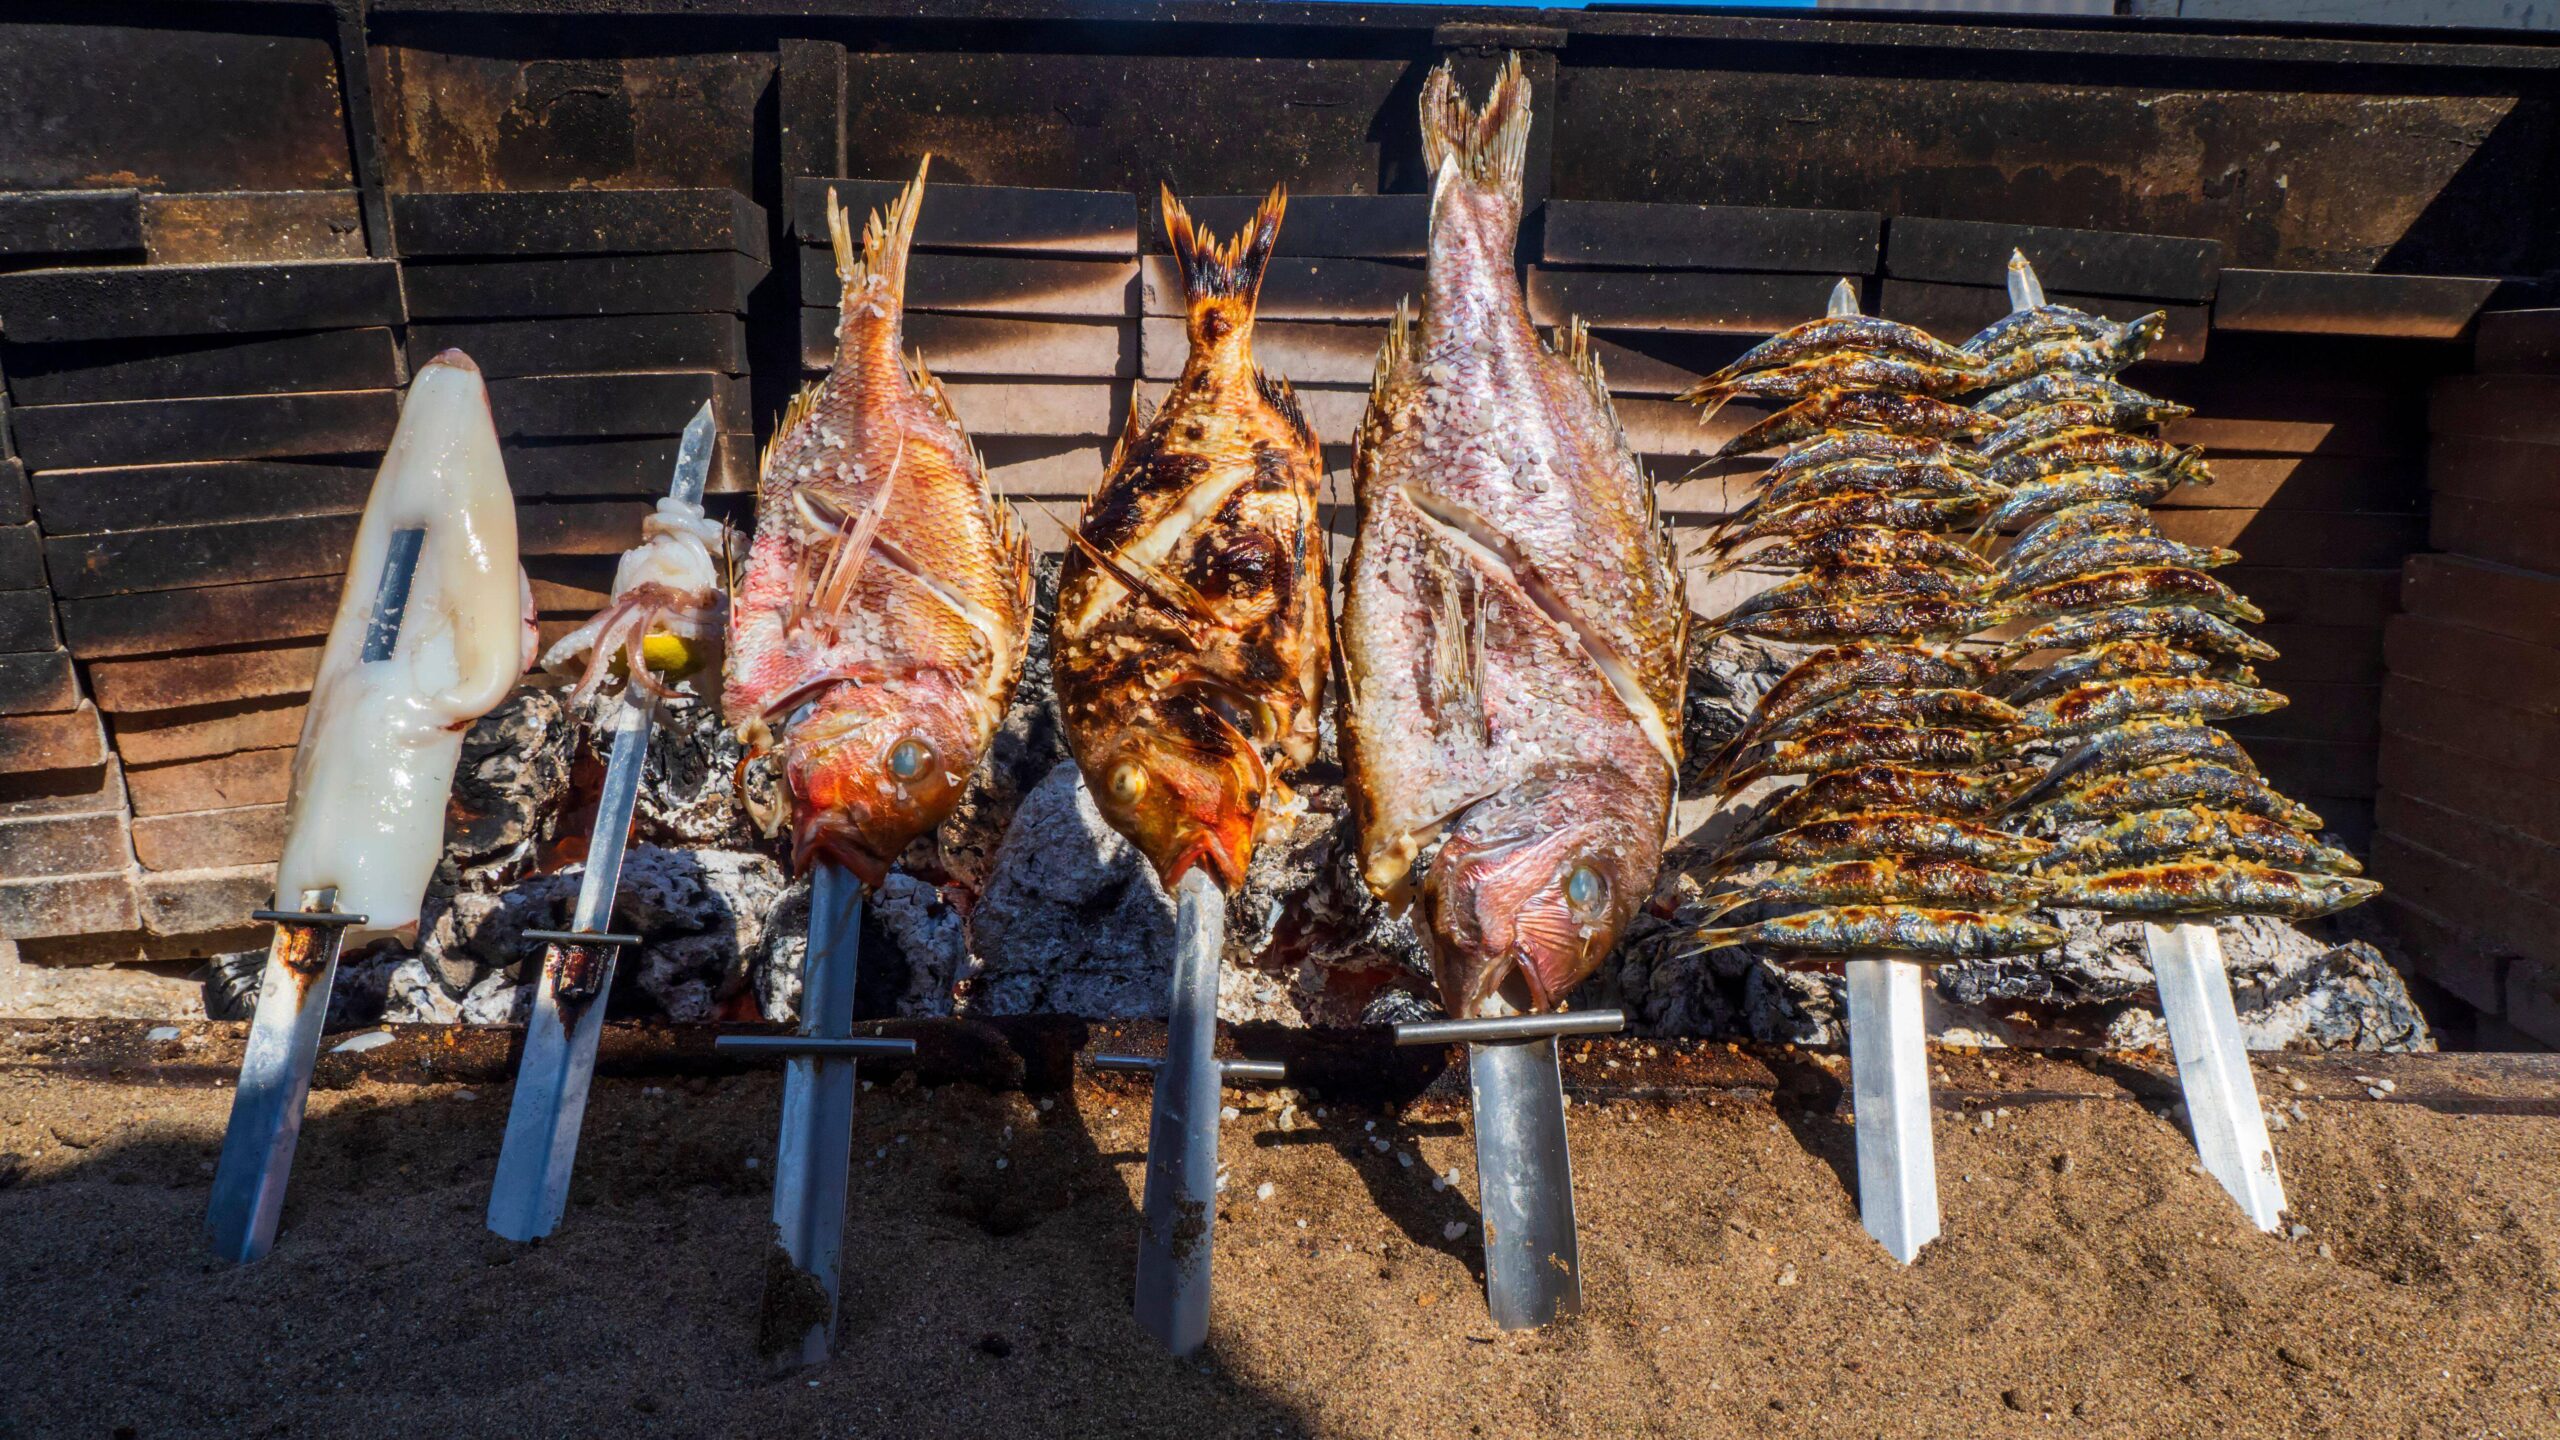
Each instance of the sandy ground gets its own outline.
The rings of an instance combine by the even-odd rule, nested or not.
[[[1785,1085],[1579,1102],[1573,1112],[1589,1310],[1542,1333],[1494,1332],[1478,1291],[1472,1161],[1461,1117],[1429,1103],[1394,1113],[1307,1100],[1285,1126],[1275,1096],[1241,1094],[1222,1140],[1232,1179],[1217,1225],[1218,1307],[1210,1354],[1167,1361],[1126,1316],[1146,1099],[1109,1081],[1042,1096],[891,1080],[864,1095],[858,1122],[845,1327],[837,1360],[811,1374],[771,1377],[753,1353],[779,1084],[769,1074],[599,1081],[569,1219],[553,1240],[519,1247],[480,1227],[506,1088],[361,1079],[315,1093],[281,1243],[267,1261],[237,1269],[205,1257],[197,1233],[229,1094],[217,1087],[78,1073],[20,1049],[0,1068],[0,1435],[1233,1436],[2548,1436],[2560,1433],[2560,1089],[2450,1057],[2400,1057],[2360,1067],[2400,1087],[2379,1101],[2329,1068],[2260,1073],[2270,1098],[2303,1111],[2276,1140],[2304,1234],[2266,1237],[2246,1226],[2160,1108],[2158,1075],[2120,1064],[1943,1055],[1939,1143],[1947,1236],[1903,1270],[1859,1230],[1838,1057],[1773,1056]]]

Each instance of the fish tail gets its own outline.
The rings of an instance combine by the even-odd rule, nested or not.
[[[1752,898],[1748,890],[1734,890],[1702,898],[1698,903],[1703,910],[1703,920],[1714,921],[1750,902]]]
[[[848,300],[878,283],[892,308],[902,308],[907,263],[932,155],[925,155],[915,177],[885,209],[872,212],[863,226],[860,253],[856,255],[849,218],[838,200],[830,193],[827,214],[836,270]]]
[[[1168,186],[1162,189],[1161,201],[1168,242],[1182,277],[1193,343],[1249,332],[1260,287],[1273,255],[1286,206],[1286,187],[1275,186],[1245,227],[1225,242],[1198,225]]]
[[[1427,79],[1421,103],[1422,134],[1426,163],[1437,177],[1453,163],[1471,184],[1517,202],[1521,197],[1531,116],[1531,88],[1521,55],[1513,52],[1481,109],[1470,107],[1449,63],[1441,64]]]
[[[1693,933],[1692,938],[1700,950],[1710,950],[1735,946],[1748,943],[1757,927],[1746,925],[1702,929]]]

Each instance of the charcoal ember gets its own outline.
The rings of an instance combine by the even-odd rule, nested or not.
[[[687,695],[658,705],[633,813],[632,842],[727,851],[767,850],[769,842],[758,834],[738,791],[738,772],[745,751],[714,703]],[[581,704],[579,721],[587,750],[600,767],[611,751],[613,721],[619,710],[619,698],[607,694]]]
[[[2140,923],[2109,923],[2096,912],[2050,911],[2038,916],[2063,930],[2063,944],[2040,954],[1956,963],[1939,968],[1936,978],[1939,995],[1953,1004],[1994,1013],[2025,1010],[2057,1011],[2080,1007],[2107,1007],[2147,994],[2152,984]]]
[[[539,845],[556,832],[560,811],[568,793],[576,731],[557,692],[537,686],[521,686],[474,724],[465,736],[447,809],[445,849],[430,890],[450,893],[465,886],[506,883],[534,862]]]
[[[1808,1044],[1836,1044],[1845,1038],[1845,990],[1839,977],[1785,966],[1747,945],[1700,950],[1695,937],[1707,925],[1732,921],[1711,917],[1699,903],[1705,891],[1693,877],[1675,872],[1658,888],[1654,903],[1636,917],[1601,973],[1576,996],[1577,1004],[1615,1004],[1627,1012],[1630,1032],[1663,1037],[1694,1036]]]
[[[1743,728],[1762,697],[1789,668],[1792,657],[1769,643],[1733,635],[1702,638],[1693,626],[1683,713],[1683,756],[1679,793],[1692,796],[1712,793],[1716,777],[1707,771],[1707,761]]]
[[[614,915],[615,927],[643,936],[644,943],[630,963],[634,983],[666,1018],[683,1022],[713,1019],[722,1001],[751,985],[750,962],[763,949],[765,922],[785,889],[781,865],[760,853],[729,850],[677,850],[637,845],[626,854]]]
[[[388,989],[391,973],[409,954],[394,941],[385,938],[341,958],[335,972],[325,1026],[331,1030],[361,1027],[381,1022],[388,1000]]]
[[[253,1018],[269,952],[260,949],[212,955],[199,972],[207,1018],[216,1021],[244,1021]]]
[[[753,996],[763,1018],[778,1023],[797,1021],[807,943],[811,893],[808,877],[799,877],[785,887],[765,916],[762,942],[752,954],[749,977]]]
[[[1072,762],[1061,762],[1025,796],[994,856],[990,877],[969,918],[975,973],[963,978],[971,1009],[990,1014],[1064,1013],[1096,1018],[1161,1018],[1166,1012],[1173,926],[1172,904],[1140,853],[1102,819]]]
[[[523,977],[504,969],[487,972],[458,993],[446,986],[437,971],[416,956],[405,956],[390,967],[385,976],[385,999],[380,1019],[391,1024],[488,1024],[521,1023],[529,1016],[535,986]]]
[[[968,948],[968,925],[962,909],[945,890],[903,872],[890,874],[866,908],[866,929],[874,929],[895,947],[904,962],[903,982],[887,1007],[899,1016],[948,1016],[954,1013],[958,982],[973,969]]]
[[[951,815],[937,830],[916,840],[902,859],[901,868],[913,873],[937,876],[973,896],[984,892],[991,880],[999,850],[1025,797],[1069,755],[1056,716],[1050,672],[1049,637],[1062,556],[1050,555],[1036,566],[1032,629],[1020,682],[983,758]]]

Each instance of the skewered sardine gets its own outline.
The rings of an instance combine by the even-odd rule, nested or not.
[[[2025,412],[2004,424],[1981,444],[1980,453],[1988,459],[1999,459],[2034,441],[2079,428],[2098,427],[2116,430],[2152,427],[2193,412],[2189,407],[2128,391],[2121,398],[2084,398],[2053,402]]]
[[[1863,641],[1818,650],[1800,660],[1768,688],[1735,744],[1749,744],[1763,728],[1787,723],[1816,709],[1835,698],[1860,689],[1960,688],[1973,684],[1985,673],[1975,658],[1962,652],[1911,643]]]
[[[1153,417],[1133,404],[1126,432],[1083,515],[1061,575],[1052,667],[1064,733],[1104,817],[1145,853],[1168,889],[1194,864],[1204,865],[1230,891],[1241,885],[1258,835],[1297,808],[1281,771],[1308,763],[1317,748],[1319,703],[1329,665],[1324,541],[1317,510],[1322,468],[1316,438],[1287,382],[1260,369],[1253,359],[1254,305],[1281,226],[1286,196],[1276,189],[1241,233],[1224,245],[1199,229],[1168,189],[1161,197],[1165,226],[1187,296],[1189,355],[1182,373]]]
[[[1772,775],[1812,775],[1873,761],[1950,766],[1976,766],[2003,757],[2014,748],[2017,736],[1940,727],[1871,724],[1840,726],[1773,743],[1764,759],[1729,776],[1723,785],[1727,792]]]
[[[1951,575],[1984,578],[1993,574],[1993,564],[1977,552],[1935,534],[1876,526],[1846,526],[1809,535],[1790,537],[1738,557],[1722,568],[1779,571],[1835,564],[1870,564],[1934,570]]]
[[[2166,566],[2209,571],[2238,561],[2239,552],[2221,547],[2191,545],[2156,535],[2098,534],[2085,536],[2050,547],[2023,563],[2006,568],[2001,584],[2001,594],[2015,594],[2069,578],[2119,569]]]
[[[2182,718],[2143,719],[2094,735],[2056,761],[2042,776],[2013,796],[2012,806],[2029,805],[2069,783],[2079,789],[2101,775],[2119,774],[2175,761],[2204,762],[2227,768],[2242,776],[2256,779],[2258,769],[2243,747],[2226,732]]]
[[[2193,413],[2191,408],[2145,394],[2109,376],[2055,370],[2011,384],[1978,401],[1972,408],[1993,420],[2005,423],[2050,404],[2087,400],[2132,407],[2160,406],[2166,419]]]
[[[2363,866],[2349,853],[2320,843],[2277,822],[2255,815],[2184,805],[2129,814],[2046,855],[2038,864],[2044,873],[2093,873],[2199,855],[2228,857],[2298,871],[2360,875]]]
[[[1986,498],[1888,495],[1844,495],[1755,512],[1730,522],[1715,534],[1714,547],[1725,552],[1759,538],[1808,535],[1851,526],[1932,529],[1979,520],[1992,503]]]
[[[1768,481],[1741,514],[1760,508],[1775,508],[1845,494],[1900,494],[1971,497],[1993,502],[2006,497],[2006,488],[1989,482],[1982,474],[1941,463],[1852,458]]]
[[[2056,906],[2153,917],[2254,914],[2300,919],[2329,914],[2369,899],[2382,888],[2373,881],[2348,876],[2299,874],[2245,861],[2210,860],[2170,863],[2092,874],[2057,875],[2051,903]]]
[[[2325,824],[2315,812],[2275,792],[2256,776],[2210,761],[2179,760],[2121,773],[2101,773],[2080,783],[2066,785],[2060,794],[2033,805],[2024,813],[2040,823],[2057,826],[2105,819],[2135,811],[2194,804],[2262,816],[2306,832],[2319,832]]]
[[[1769,611],[1886,598],[1969,599],[1985,592],[1988,588],[1980,578],[1915,567],[1851,562],[1812,567],[1742,600],[1717,623],[1719,628],[1729,628],[1737,621]]]
[[[1797,325],[1753,347],[1739,358],[1702,379],[1694,391],[1682,397],[1694,401],[1698,395],[1748,373],[1837,354],[1862,352],[1942,367],[1979,370],[1979,360],[1907,324],[1875,316],[1851,313],[1829,316]]]
[[[1809,911],[1743,926],[1704,930],[1696,937],[1704,949],[1746,944],[1817,955],[1894,954],[1935,963],[2048,950],[2064,938],[2058,929],[2022,916],[1899,906],[1849,906]]]
[[[1989,429],[1992,422],[1972,409],[1924,396],[1871,391],[1825,391],[1796,403],[1759,422],[1719,447],[1718,457],[1745,455],[1787,444],[1833,429],[1867,429],[1905,436],[1941,439],[1978,436]]]
[[[2169,467],[2153,470],[2137,470],[2114,466],[2089,466],[2064,470],[2025,481],[2012,490],[1982,522],[1978,533],[1986,535],[2070,507],[2108,499],[2149,505],[2184,483],[2202,483],[2191,469]]]
[[[2137,676],[2208,676],[2245,685],[2256,684],[2254,672],[2248,667],[2182,649],[2160,640],[2135,639],[2106,642],[2077,652],[2041,669],[2006,672],[1988,685],[1991,690],[2013,704],[2024,705],[2080,684]]]
[[[2088,337],[2074,336],[2036,341],[2019,346],[1989,361],[1981,377],[1985,387],[2003,386],[2043,372],[2061,370],[2111,376],[2142,359],[2165,332],[2166,312],[2152,312],[2127,323],[2104,335]]]
[[[1998,872],[1960,861],[1918,861],[1889,858],[1873,858],[1780,869],[1702,901],[1708,919],[1750,903],[1838,906],[1913,905],[1987,909],[2023,908],[2039,903],[2055,887],[2040,876]]]
[[[1425,300],[1418,334],[1400,318],[1384,350],[1354,459],[1360,524],[1349,567],[1340,635],[1350,680],[1344,722],[1366,882],[1382,895],[1401,896],[1422,849],[1439,838],[1419,896],[1445,1010],[1474,1015],[1500,990],[1512,1005],[1548,1007],[1597,966],[1655,882],[1676,774],[1687,658],[1683,588],[1642,471],[1625,444],[1584,331],[1573,326],[1551,351],[1531,330],[1513,263],[1530,118],[1530,84],[1515,57],[1481,111],[1470,109],[1445,65],[1427,80],[1422,102],[1425,156],[1435,175]]]
[[[2279,651],[2217,615],[2192,605],[2121,604],[2109,609],[2102,599],[2026,631],[1999,645],[1990,662],[2004,669],[2029,655],[2046,650],[2072,650],[2116,640],[2156,639],[2190,650],[2227,659],[2269,661],[2279,658]]]
[[[2022,710],[2021,726],[2048,740],[2090,734],[2146,718],[2174,718],[2204,722],[2272,712],[2289,703],[2279,692],[2233,684],[2209,677],[2144,675],[2079,684]]]
[[[1969,448],[1935,437],[1870,430],[1838,430],[1822,434],[1792,448],[1771,466],[1764,478],[1774,480],[1808,469],[1852,459],[1879,459],[1921,464],[1940,464],[1979,471],[1988,465]]]
[[[1974,600],[1891,596],[1880,598],[1824,600],[1730,616],[1706,632],[1709,636],[1729,633],[1794,643],[1833,643],[1865,637],[1917,637],[1950,639],[1969,634],[1997,621],[1996,608]]]
[[[2260,623],[2265,617],[2257,607],[2208,574],[2179,567],[2137,567],[2078,577],[2042,586],[2001,603],[2005,620],[2033,620],[2118,608],[2190,608],[2244,623]]]
[[[1012,510],[990,493],[982,465],[937,379],[903,359],[904,278],[925,176],[867,224],[858,254],[844,213],[830,200],[828,217],[842,293],[836,352],[828,375],[791,402],[769,447],[758,487],[756,535],[731,607],[724,709],[754,754],[773,746],[778,725],[796,866],[831,857],[875,885],[912,840],[939,825],[958,801],[1007,706],[1028,645],[1032,576],[1029,550]]]
[[[1832,389],[1875,389],[1926,395],[1945,395],[1981,387],[1985,368],[1978,362],[1951,364],[1840,350],[1774,366],[1758,368],[1717,381],[1704,381],[1684,392],[1680,398],[1695,403],[1719,402],[1735,398],[1795,400]]]
[[[2050,843],[2011,833],[1987,824],[1917,811],[1866,811],[1817,820],[1750,841],[1719,856],[1709,874],[1723,874],[1758,864],[1797,866],[1890,856],[1913,860],[1944,860],[1987,866],[2017,866],[2033,860],[2052,849]]]
[[[1918,768],[1887,763],[1868,763],[1819,775],[1783,795],[1753,821],[1748,834],[1758,834],[1867,811],[1909,811],[1959,819],[1989,816],[2004,807],[2018,783],[2008,775]]]

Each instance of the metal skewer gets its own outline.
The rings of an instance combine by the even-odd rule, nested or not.
[[[639,684],[626,682],[614,723],[610,759],[598,804],[571,931],[527,933],[548,944],[487,1212],[487,1227],[505,1238],[527,1242],[553,1232],[563,1215],[606,1008],[600,1001],[611,989],[617,950],[638,940],[607,933],[655,717],[656,698]],[[684,429],[669,493],[677,501],[701,502],[716,432],[711,406],[706,402]]]
[[[815,869],[802,986],[799,1036],[724,1036],[715,1047],[735,1053],[785,1056],[786,1065],[773,1211],[777,1255],[768,1267],[758,1348],[784,1369],[823,1363],[831,1347],[839,1301],[839,1271],[848,1187],[857,1057],[913,1054],[914,1041],[851,1036],[864,890],[858,878],[830,861]]]
[[[2277,1231],[2286,1200],[2238,1020],[2217,929],[2204,923],[2174,926],[2146,925],[2146,944],[2183,1091],[2191,1133],[2203,1164],[2262,1231]]]
[[[1226,896],[1204,869],[1196,866],[1183,874],[1175,888],[1176,920],[1165,1055],[1156,1066],[1134,1304],[1137,1321],[1175,1356],[1192,1355],[1206,1342],[1210,1318],[1219,1116],[1223,1070],[1214,1053],[1220,960],[1224,943]]]
[[[333,914],[336,888],[305,890],[298,911],[254,911],[251,918],[276,925],[207,1211],[206,1232],[214,1251],[237,1264],[253,1261],[267,1254],[275,1238],[346,927],[367,924],[367,916]],[[411,527],[390,534],[359,656],[366,663],[388,660],[395,650],[427,532]]]
[[[1504,1329],[1534,1328],[1580,1311],[1582,1304],[1577,1225],[1557,1040],[1559,1036],[1615,1033],[1625,1025],[1622,1012],[1609,1010],[1418,1022],[1395,1026],[1396,1045],[1467,1043],[1489,1310],[1496,1325]]]
[[[1864,1227],[1897,1260],[1907,1264],[1941,1232],[1929,1090],[1921,966],[1907,961],[1879,958],[1852,958],[1844,963],[1861,1216]]]

